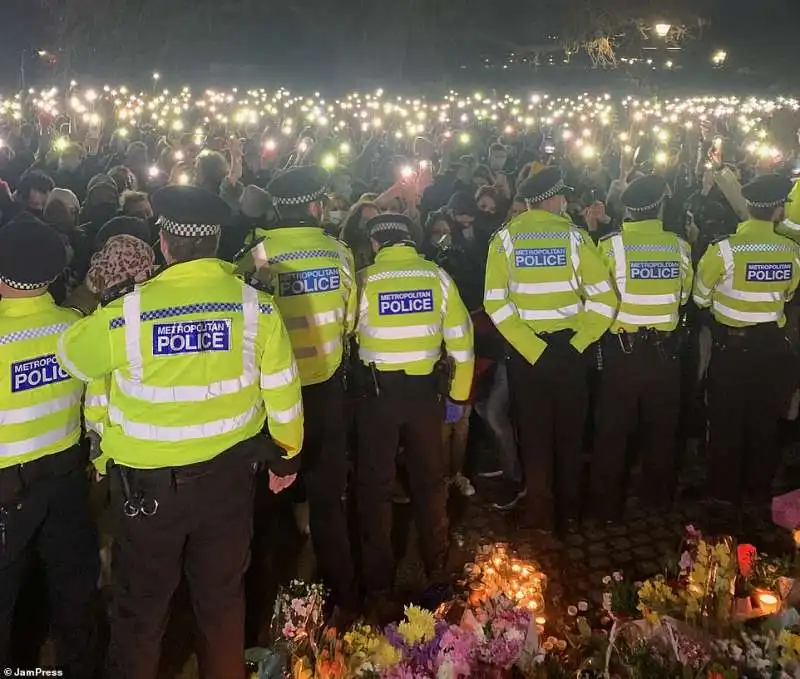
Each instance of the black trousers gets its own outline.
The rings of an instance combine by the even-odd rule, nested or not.
[[[628,355],[621,347],[618,335],[607,335],[603,342],[604,369],[601,373],[590,481],[592,505],[599,518],[606,520],[621,520],[625,504],[629,462],[628,455],[634,435],[641,458],[643,477],[642,499],[645,504],[666,510],[672,503],[676,480],[676,434],[680,410],[681,363],[679,359],[660,351],[653,343],[637,340]]]
[[[420,541],[422,559],[429,579],[437,581],[443,576],[448,544],[447,493],[445,482],[445,464],[442,441],[443,408],[432,376],[409,376],[404,373],[383,373],[379,375],[381,393],[361,400],[357,406],[358,455],[357,460],[357,500],[361,539],[363,580],[368,594],[374,596],[388,592],[393,584],[395,566],[391,540],[392,518],[392,486],[395,475],[395,459],[399,443],[403,441],[406,466],[409,478],[415,522]]]
[[[564,335],[548,347],[533,366],[520,354],[512,349],[508,364],[513,413],[517,428],[527,492],[525,509],[527,522],[539,529],[552,530],[557,522],[579,518],[580,508],[582,442],[588,406],[587,358],[562,342],[561,338],[568,340],[569,335]]]
[[[777,443],[777,424],[791,393],[791,357],[784,332],[775,325],[748,328],[746,337],[715,340],[708,372],[708,410],[707,487],[710,497],[736,503],[743,499],[766,500],[771,496],[771,485],[779,463],[779,449]],[[715,337],[726,331],[716,328]]]
[[[355,583],[354,565],[350,544],[345,506],[343,499],[347,487],[348,465],[346,448],[347,426],[344,389],[339,373],[325,382],[302,388],[305,427],[302,457],[302,477],[309,506],[309,517],[312,543],[322,579],[331,590],[333,602],[353,606],[357,598]]]
[[[97,589],[99,562],[97,531],[90,512],[88,479],[84,468],[78,468],[62,475],[41,477],[24,487],[16,502],[3,505],[5,512],[5,546],[0,541],[0,666],[15,666],[15,650],[9,642],[14,607],[32,555],[36,553],[44,564],[51,617],[51,631],[55,646],[57,664],[64,667],[69,676],[90,678],[97,675],[101,661],[98,631],[99,599]],[[22,477],[26,477],[24,467],[51,462],[45,459],[23,466]],[[20,471],[19,467],[0,471],[0,475]]]
[[[142,493],[147,500],[158,499],[158,509],[154,515],[129,517],[123,513],[123,493],[118,475],[111,473],[111,500],[114,519],[114,539],[112,582],[113,595],[108,670],[109,679],[153,679],[157,676],[162,638],[168,621],[171,600],[182,575],[186,576],[197,627],[199,676],[204,679],[242,679],[244,675],[244,605],[243,578],[249,564],[252,527],[254,478],[253,449],[257,444],[255,438],[239,444],[210,461],[173,469],[151,470],[129,470],[132,491]]]

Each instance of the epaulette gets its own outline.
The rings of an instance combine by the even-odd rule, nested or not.
[[[266,239],[266,236],[263,236],[250,243],[244,245],[234,256],[232,262],[236,263],[256,247]]]
[[[614,230],[602,236],[598,239],[598,242],[607,240],[622,233],[621,230]]]
[[[717,237],[711,240],[709,244],[710,245],[716,244],[728,239],[731,237],[731,234],[726,234]]]
[[[241,275],[244,283],[257,290],[272,295],[274,294],[274,290],[269,284],[252,274]]]
[[[130,277],[118,284],[110,287],[103,293],[100,299],[100,304],[103,308],[113,301],[126,295],[133,291],[136,283],[133,277]]]
[[[88,315],[85,311],[80,308],[76,306],[66,305],[62,305],[61,308],[70,310],[75,312],[79,314],[82,319]]]

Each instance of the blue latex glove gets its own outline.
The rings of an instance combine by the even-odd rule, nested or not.
[[[463,417],[465,407],[462,405],[454,403],[448,398],[446,401],[445,424],[453,424]]]

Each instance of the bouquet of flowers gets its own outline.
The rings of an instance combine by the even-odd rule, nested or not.
[[[276,600],[271,625],[271,634],[275,644],[286,649],[288,655],[301,655],[308,651],[316,656],[317,642],[320,637],[324,620],[323,615],[323,608],[325,600],[325,591],[321,584],[314,583],[310,584],[300,580],[292,580],[288,585],[280,588]]]

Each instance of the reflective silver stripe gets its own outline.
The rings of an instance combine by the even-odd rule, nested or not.
[[[92,381],[92,379],[79,370],[68,357],[64,349],[64,333],[59,338],[57,345],[57,350],[58,360],[62,367],[75,377],[83,382],[88,383]]]
[[[498,233],[502,243],[503,249],[509,261],[513,258],[514,250],[512,239],[509,232],[507,228],[502,228]]]
[[[583,289],[585,294],[588,296],[593,296],[603,294],[610,291],[611,289],[610,283],[606,281],[601,282],[596,284],[585,285]]]
[[[388,271],[372,274],[365,279],[364,283],[369,283],[384,280],[418,277],[431,278],[438,278],[438,273],[434,270],[400,270],[396,271]]]
[[[613,319],[616,313],[616,309],[606,304],[591,300],[587,300],[584,307],[586,312],[594,312],[609,318]]]
[[[625,295],[627,284],[627,264],[624,247],[623,239],[620,235],[616,235],[611,238],[612,253],[613,251],[615,266],[615,279],[617,288],[621,297]]]
[[[62,333],[70,327],[71,323],[62,323],[38,328],[28,328],[10,333],[0,336],[0,345],[12,344],[17,342],[40,338]]]
[[[558,282],[530,283],[521,283],[514,281],[510,281],[508,285],[509,291],[521,294],[543,294],[567,292],[574,292],[573,283],[568,281]]]
[[[694,294],[693,297],[694,303],[703,308],[708,307],[711,301],[709,297],[696,294]]]
[[[0,458],[16,456],[28,454],[52,445],[74,434],[79,433],[80,423],[79,418],[76,417],[64,425],[37,436],[13,442],[4,443],[0,443]]]
[[[515,313],[515,307],[511,304],[507,304],[498,309],[494,312],[490,314],[490,318],[496,326],[498,325],[510,317]]]
[[[302,412],[302,402],[298,402],[290,408],[285,410],[275,410],[268,408],[268,414],[271,419],[280,424],[288,424],[298,417],[299,417]]]
[[[507,295],[507,290],[503,288],[499,288],[497,289],[486,289],[484,297],[484,301],[501,301],[506,299]]]
[[[570,317],[578,314],[581,310],[581,305],[576,303],[571,305],[555,309],[543,310],[531,310],[521,309],[517,312],[523,320],[556,320]]]
[[[85,419],[86,429],[93,431],[102,436],[104,432],[104,425],[102,422],[88,419]]]
[[[574,274],[578,287],[582,287],[582,281],[580,273],[580,254],[579,247],[583,243],[581,235],[578,231],[570,231],[570,240],[571,261]]]
[[[428,337],[437,335],[440,331],[441,326],[437,324],[429,325],[418,325],[398,327],[374,327],[367,325],[363,326],[361,330],[361,334],[378,339],[410,339]]]
[[[697,279],[695,283],[698,293],[703,296],[707,296],[711,293],[711,289],[705,286],[701,280]]]
[[[141,349],[141,292],[137,285],[134,291],[123,298],[123,315],[125,322],[125,329],[124,327],[126,353],[130,378],[134,382],[141,382],[142,378],[143,361]]]
[[[641,305],[657,305],[674,304],[678,301],[677,297],[674,293],[658,294],[653,294],[649,295],[629,293],[625,292],[622,296],[622,302]]]
[[[465,363],[470,361],[474,359],[474,353],[471,349],[463,350],[451,350],[447,350],[448,355],[452,357],[456,362],[461,363]]]
[[[785,218],[782,224],[788,229],[793,231],[800,232],[800,224],[796,223],[789,219]]]
[[[733,309],[723,304],[716,300],[713,301],[713,309],[723,315],[742,322],[755,324],[762,323],[775,322],[779,320],[781,316],[781,311],[771,312],[744,312]]]
[[[85,407],[107,407],[109,402],[107,394],[101,394],[103,395],[87,396],[85,400]]]
[[[80,403],[83,392],[83,385],[79,388],[64,396],[35,405],[16,409],[0,410],[0,425],[8,425],[29,422],[39,418],[44,417],[63,411]]]
[[[718,287],[722,292],[722,289],[733,289],[734,273],[734,258],[729,240],[723,240],[718,243],[719,252],[723,261],[724,271],[722,279]]]
[[[247,425],[259,412],[258,406],[254,406],[244,413],[235,417],[222,419],[197,425],[161,426],[138,422],[127,419],[122,411],[112,404],[108,410],[110,422],[120,427],[126,436],[143,440],[170,442],[174,442],[218,436],[235,431]]]
[[[290,385],[297,377],[297,371],[296,364],[292,363],[292,365],[284,370],[272,373],[261,373],[260,383],[261,389],[275,389]]]
[[[441,285],[442,295],[441,316],[443,320],[446,315],[447,311],[450,282],[448,274],[441,269],[437,269],[437,273],[439,277]]]
[[[439,358],[441,354],[439,349],[402,352],[376,352],[360,348],[359,353],[361,360],[367,364],[371,362],[389,364],[407,363]]]
[[[616,322],[647,327],[659,324],[673,323],[676,319],[676,314],[658,315],[640,315],[623,312],[619,312],[616,317]]]
[[[312,358],[316,356],[320,353],[324,355],[328,355],[334,352],[341,344],[341,338],[337,337],[335,339],[318,346],[302,347],[294,348],[294,354],[296,359]]]
[[[322,326],[335,323],[340,323],[344,317],[344,313],[342,309],[338,308],[331,311],[317,313],[310,316],[288,317],[284,319],[285,326],[289,330],[294,330],[305,329],[314,326]]]
[[[446,339],[458,339],[464,337],[467,333],[469,328],[468,325],[459,325],[449,328],[443,329],[443,337]]]
[[[256,364],[255,347],[258,324],[258,292],[250,286],[242,284],[242,312],[243,320],[242,355],[243,373],[237,377],[205,385],[170,386],[166,387],[144,384],[139,380],[133,379],[133,370],[131,379],[126,378],[120,370],[114,371],[115,382],[123,394],[128,397],[153,403],[194,402],[202,401],[220,396],[234,394],[256,383],[260,374]],[[136,346],[141,357],[139,308],[135,320],[137,341]],[[126,348],[128,339],[127,331],[133,324],[126,318]],[[134,296],[139,297],[138,292],[125,297],[125,303]],[[130,361],[130,350],[128,356]]]
[[[754,292],[738,290],[730,288],[720,288],[718,292],[724,296],[742,301],[755,302],[780,303],[784,301],[784,294],[777,292]]]

